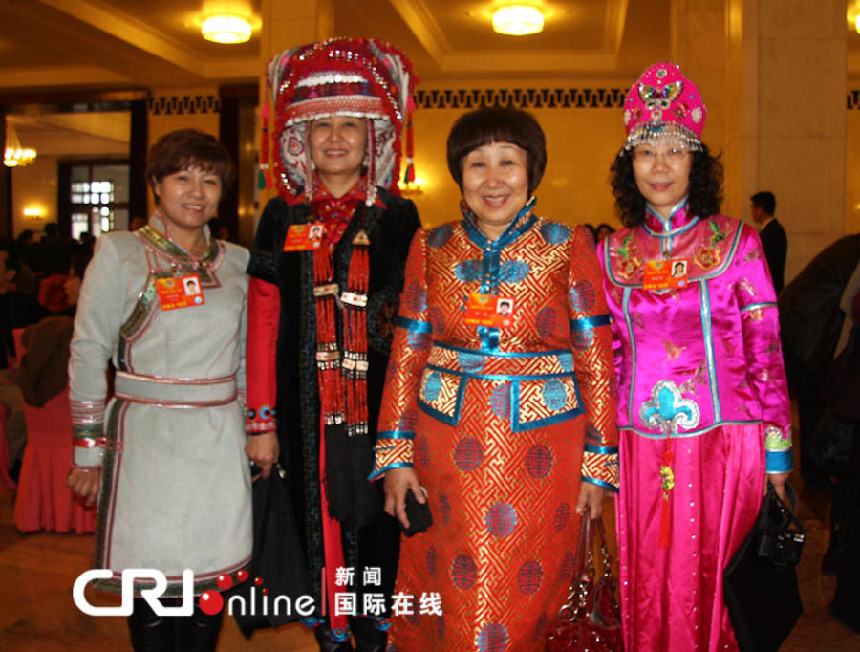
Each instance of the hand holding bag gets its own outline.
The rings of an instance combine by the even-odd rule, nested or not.
[[[724,572],[723,595],[741,652],[776,652],[804,611],[799,592],[796,565],[799,561],[805,538],[805,530],[789,507],[779,497],[770,483],[757,522],[741,545]],[[785,486],[791,501],[795,502],[791,487]]]
[[[590,513],[587,509],[582,517],[573,578],[568,601],[560,610],[558,619],[549,630],[546,645],[546,652],[624,652],[620,622],[620,611],[614,595],[618,580],[611,573],[611,557],[607,549],[604,525],[601,519],[591,520]],[[599,535],[601,556],[603,561],[603,574],[595,580],[596,574],[593,561],[593,550],[595,539],[595,531]]]

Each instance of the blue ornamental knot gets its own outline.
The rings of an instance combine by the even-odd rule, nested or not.
[[[643,403],[640,412],[640,418],[647,425],[660,428],[666,433],[676,433],[679,426],[689,429],[695,428],[699,423],[700,415],[698,406],[694,400],[682,399],[679,388],[673,381],[661,380],[654,387],[652,391],[653,400]]]

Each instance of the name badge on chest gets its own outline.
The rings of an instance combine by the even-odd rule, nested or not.
[[[666,259],[664,260],[646,260],[643,275],[643,289],[652,291],[677,289],[686,287],[688,283],[688,259]]]
[[[188,274],[181,276],[175,276],[156,279],[156,290],[159,296],[162,311],[166,311],[204,305],[205,301],[204,293],[200,283],[199,274]]]
[[[325,228],[323,224],[316,222],[311,224],[295,224],[290,226],[287,233],[284,244],[283,251],[309,251],[317,249],[321,246]]]
[[[513,298],[496,295],[477,293],[468,294],[464,320],[466,324],[502,328],[511,326],[511,318],[514,312],[515,304]]]

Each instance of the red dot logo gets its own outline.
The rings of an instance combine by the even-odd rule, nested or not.
[[[246,570],[241,570],[237,572],[237,579],[239,583],[246,581],[248,577],[248,574]]]
[[[216,581],[217,585],[221,591],[225,591],[231,587],[233,583],[232,577],[228,575],[220,575]]]
[[[200,596],[199,601],[199,605],[202,611],[207,615],[211,616],[217,614],[222,610],[224,602],[223,598],[219,592],[210,589]]]

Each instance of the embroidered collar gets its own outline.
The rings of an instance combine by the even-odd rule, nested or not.
[[[465,200],[461,200],[461,211],[464,218],[463,222],[465,230],[473,241],[483,248],[489,245],[504,247],[518,237],[520,233],[528,229],[537,219],[533,214],[533,210],[536,203],[536,197],[533,196],[518,212],[502,234],[494,241],[490,241],[479,227],[477,216],[468,205]]]
[[[366,200],[368,193],[367,175],[363,175],[353,188],[340,198],[334,198],[320,181],[317,172],[313,172],[312,182],[311,205],[316,207],[324,202],[340,202],[344,204],[351,204],[353,212],[357,204]],[[287,204],[296,205],[306,203],[307,196],[302,188],[297,193],[287,198]],[[387,207],[377,192],[377,196],[374,205],[383,209]]]
[[[650,235],[658,237],[667,237],[676,235],[686,230],[698,222],[699,218],[689,212],[686,197],[681,203],[674,208],[668,218],[663,218],[649,205],[646,206],[646,210],[644,228]]]
[[[217,240],[211,237],[208,225],[204,226],[204,236],[208,246],[202,256],[194,256],[168,238],[165,234],[167,230],[164,220],[157,211],[151,216],[149,224],[138,231],[139,237],[152,248],[165,254],[172,258],[186,261],[196,267],[208,266],[215,260],[219,251],[219,246]]]

